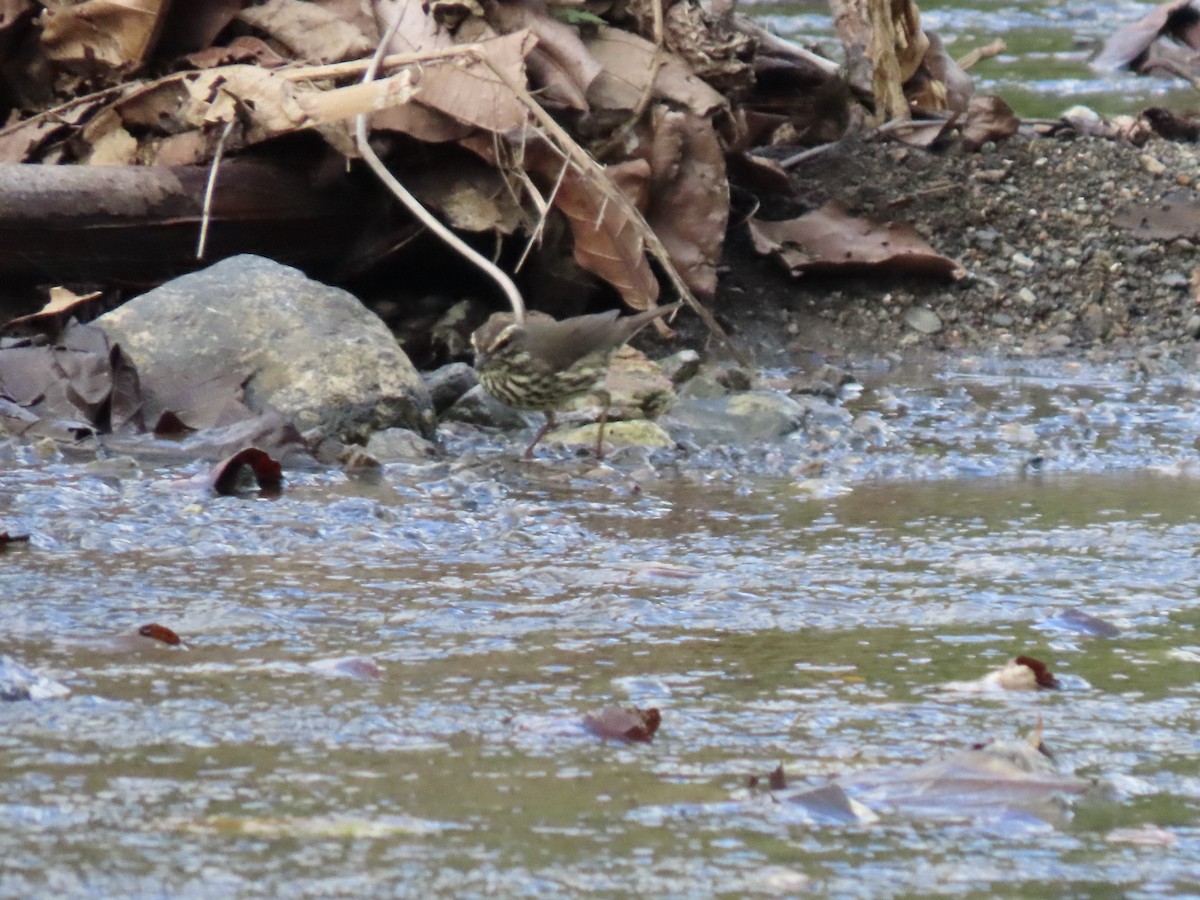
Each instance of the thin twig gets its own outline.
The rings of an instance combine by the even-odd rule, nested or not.
[[[451,247],[475,265],[495,282],[509,301],[516,322],[521,323],[525,321],[525,306],[522,296],[513,281],[496,265],[467,244],[429,212],[392,174],[369,145],[366,113],[359,113],[355,119],[355,140],[357,149],[374,173],[415,217]],[[390,24],[362,78],[364,84],[373,81],[386,48],[396,33],[401,20],[399,16]]]
[[[843,138],[832,142],[810,148],[782,160],[779,164],[784,170],[795,166],[809,159],[814,158],[842,145],[846,139]]]
[[[218,140],[211,164],[203,201],[202,215],[196,251],[196,259],[201,261],[204,257],[211,215],[211,207],[218,171],[223,154],[226,142],[237,119],[236,112],[227,122]]]

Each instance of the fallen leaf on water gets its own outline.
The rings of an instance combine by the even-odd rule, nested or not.
[[[183,643],[178,634],[171,629],[156,623],[151,623],[141,626],[138,630],[139,635],[173,646],[177,646]]]
[[[584,727],[593,734],[604,739],[620,739],[625,741],[650,743],[659,727],[662,716],[656,707],[643,710],[636,708],[604,707],[598,710],[586,714],[583,720]]]
[[[282,468],[279,462],[260,449],[251,447],[241,450],[218,463],[207,473],[206,480],[213,491],[221,495],[232,495],[248,489],[249,479],[253,478],[259,489],[266,491],[278,491],[282,484]]]
[[[880,268],[893,272],[959,278],[965,273],[955,261],[938,253],[909,226],[897,223],[882,223],[852,216],[838,202],[830,202],[816,210],[794,219],[779,221],[769,221],[753,218],[748,222],[755,250],[762,255],[774,255],[795,276],[816,272],[830,273],[867,268]]]
[[[1121,633],[1121,629],[1115,625],[1105,620],[1075,608],[1066,608],[1059,611],[1055,616],[1048,620],[1048,624],[1068,629],[1082,634],[1099,637],[1118,637]]]
[[[0,533],[0,549],[2,549],[11,543],[28,543],[30,539],[28,534],[20,535],[10,534],[7,530]]]
[[[1002,668],[989,673],[977,680],[972,681],[950,682],[941,687],[945,690],[968,692],[983,692],[996,690],[1013,691],[1028,691],[1059,688],[1060,684],[1044,662],[1029,656],[1020,656],[1010,661]]]
[[[307,667],[319,673],[330,676],[352,677],[353,678],[375,680],[382,678],[382,670],[371,658],[359,656],[352,656],[319,660],[309,663]]]
[[[1121,828],[1112,830],[1105,835],[1105,842],[1115,844],[1126,844],[1138,846],[1174,846],[1178,841],[1178,836],[1174,833],[1152,825],[1147,825],[1135,828]]]

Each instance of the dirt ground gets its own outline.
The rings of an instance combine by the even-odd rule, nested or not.
[[[788,218],[836,198],[857,215],[911,224],[937,250],[959,261],[968,274],[956,283],[873,273],[850,278],[792,279],[776,261],[755,254],[744,226],[732,228],[716,311],[754,349],[759,364],[785,363],[807,354],[825,358],[931,351],[993,352],[1019,356],[1074,353],[1095,361],[1193,360],[1200,331],[1200,315],[1191,281],[1199,263],[1200,205],[1185,213],[1181,237],[1136,227],[1145,207],[1198,202],[1200,152],[1195,145],[1154,140],[1140,148],[1126,142],[1083,137],[1015,137],[972,154],[954,149],[936,154],[891,143],[847,143],[794,169],[795,196],[770,198],[756,214],[764,218]],[[937,318],[909,312],[914,307],[927,307]]]

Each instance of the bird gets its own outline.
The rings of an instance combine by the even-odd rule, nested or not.
[[[548,316],[532,315],[518,323],[511,313],[495,313],[470,336],[475,355],[474,365],[479,382],[491,396],[518,409],[544,412],[546,421],[525,450],[524,457],[531,460],[534,448],[555,424],[554,412],[573,399],[595,393],[605,402],[596,445],[596,457],[603,457],[602,439],[608,411],[608,394],[599,388],[618,349],[653,320],[671,314],[683,304],[679,301],[621,318],[617,310],[556,320]]]

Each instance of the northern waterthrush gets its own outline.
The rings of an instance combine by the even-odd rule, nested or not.
[[[602,442],[607,413],[607,395],[599,389],[615,352],[647,324],[678,309],[682,303],[678,302],[625,317],[618,317],[617,310],[561,320],[531,315],[522,323],[516,323],[510,313],[496,313],[471,336],[479,382],[492,396],[515,408],[545,412],[546,422],[525,450],[525,458],[531,458],[533,449],[555,424],[554,411],[573,399],[590,394],[600,395],[606,404],[596,443],[596,456],[602,455]]]

